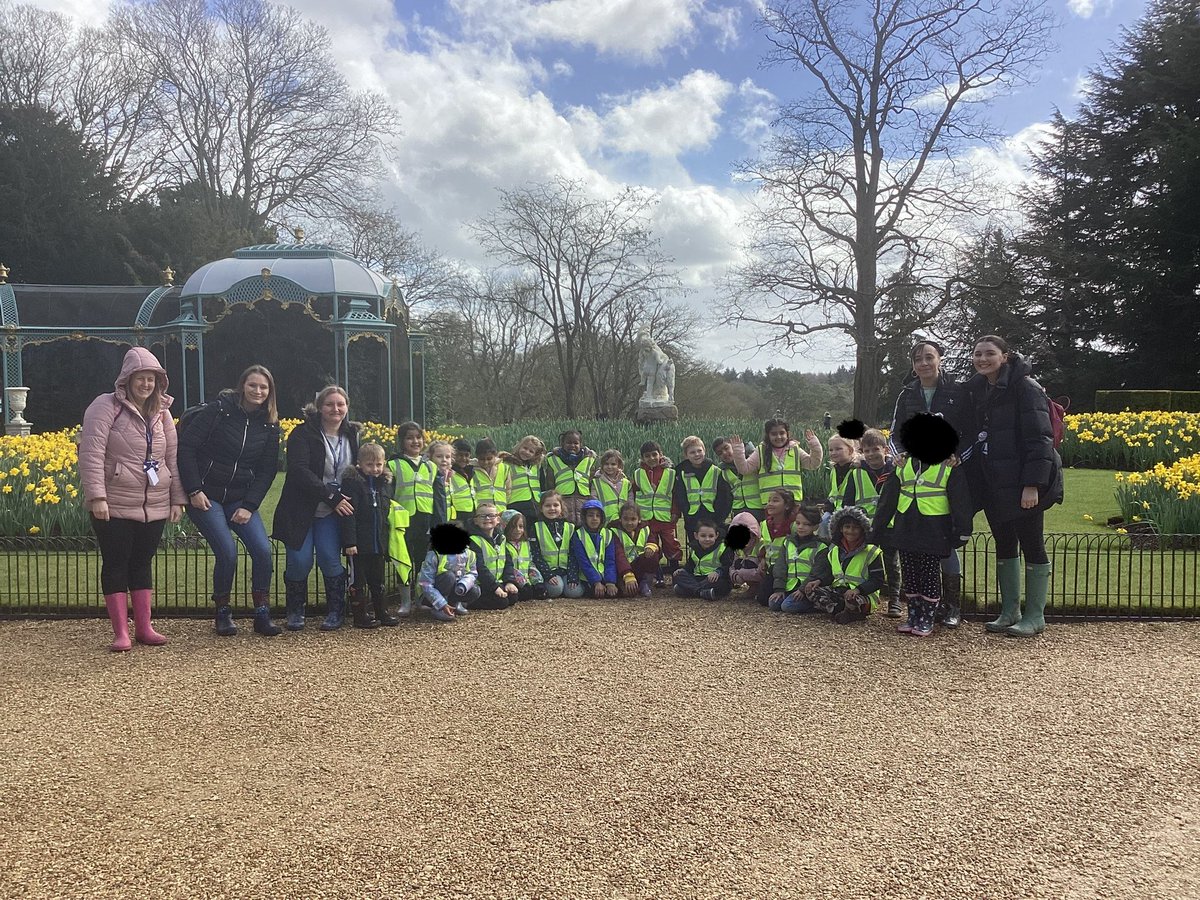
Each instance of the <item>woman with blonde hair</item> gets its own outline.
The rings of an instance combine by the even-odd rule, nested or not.
[[[177,476],[177,433],[169,411],[173,399],[165,393],[169,384],[166,371],[148,349],[134,346],[126,354],[112,393],[100,395],[86,408],[77,460],[86,505],[102,556],[101,585],[115,638],[109,649],[115,652],[131,650],[126,603],[132,604],[137,643],[161,646],[167,640],[151,626],[152,562],[167,521],[179,522],[185,495]]]

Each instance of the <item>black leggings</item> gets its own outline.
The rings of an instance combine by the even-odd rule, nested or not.
[[[354,576],[353,585],[360,597],[382,593],[385,574],[385,564],[387,557],[383,554],[371,554],[359,553],[351,557]]]
[[[1044,564],[1048,562],[1043,534],[1044,524],[1044,511],[1039,509],[1021,511],[1016,518],[997,523],[987,514],[987,520],[995,541],[996,559],[1009,559],[1023,555],[1026,564]]]
[[[101,580],[102,591],[105,595],[152,588],[152,561],[157,549],[167,520],[145,522],[123,519],[98,520],[93,516],[91,520],[102,557]]]

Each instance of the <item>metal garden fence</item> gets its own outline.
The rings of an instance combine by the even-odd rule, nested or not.
[[[1047,534],[1047,548],[1053,567],[1048,615],[1058,618],[1158,619],[1167,618],[1200,618],[1200,535]],[[34,537],[0,538],[0,617],[81,617],[106,615],[99,589],[100,558],[93,538]],[[187,536],[164,542],[154,560],[157,612],[170,614],[206,616],[211,614],[210,587],[212,557],[201,538]],[[964,613],[977,617],[994,616],[999,606],[994,574],[995,555],[991,535],[976,535],[962,552],[964,576]],[[249,560],[241,553],[232,603],[240,615],[250,613]],[[282,606],[283,547],[273,543],[275,562],[275,605]],[[323,594],[316,568],[310,576],[310,603],[319,608]]]

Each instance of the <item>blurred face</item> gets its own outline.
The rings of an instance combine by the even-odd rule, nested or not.
[[[717,533],[715,529],[706,526],[698,529],[696,533],[696,539],[699,546],[706,551],[711,550],[717,541]]]
[[[597,530],[603,525],[603,511],[595,509],[587,509],[584,514],[584,522],[587,528],[591,530]]]
[[[346,399],[341,393],[333,392],[328,395],[323,402],[320,409],[322,421],[327,430],[333,430],[339,427],[347,416],[348,406]]]
[[[572,433],[565,436],[562,442],[562,449],[569,453],[578,453],[582,448],[582,441],[581,436],[577,433]]]
[[[453,450],[453,461],[454,465],[460,468],[464,468],[469,465],[470,459],[470,455],[469,451],[461,450]]]
[[[914,354],[912,358],[914,371],[923,382],[935,382],[940,371],[941,356],[931,345],[921,345]]]
[[[864,458],[869,465],[874,468],[878,468],[883,465],[886,460],[886,451],[884,445],[863,445],[862,452]]]
[[[612,479],[615,479],[621,471],[620,463],[615,459],[610,459],[603,463],[601,468],[604,475]]]
[[[686,458],[694,466],[698,466],[705,460],[705,447],[701,444],[694,444],[689,446],[685,453]]]
[[[645,453],[641,454],[641,462],[644,467],[649,468],[657,467],[662,462],[662,453],[658,450],[652,450]]]
[[[789,434],[788,429],[782,426],[773,426],[768,433],[768,440],[772,447],[781,448],[785,446],[789,439]]]
[[[402,450],[405,455],[414,457],[420,455],[424,445],[424,436],[420,431],[413,429],[409,429],[406,433],[402,441]]]
[[[830,461],[837,465],[847,463],[851,461],[852,457],[850,446],[845,442],[839,439],[831,439],[828,445]]]
[[[716,451],[719,459],[725,463],[730,463],[734,462],[734,455],[732,445],[728,442],[721,445]]]
[[[776,519],[780,518],[784,513],[786,506],[784,499],[777,494],[773,493],[768,498],[765,508],[767,514]]]
[[[266,377],[259,373],[252,373],[246,379],[242,387],[242,398],[243,406],[248,409],[255,409],[261,407],[268,399],[270,395],[270,386]]]
[[[841,525],[841,534],[846,541],[852,544],[856,543],[862,540],[864,536],[864,532],[859,523],[851,521],[844,521]]]
[[[543,517],[549,520],[554,520],[561,519],[563,515],[561,500],[557,497],[552,497],[545,500],[541,506]]]
[[[807,538],[812,536],[816,532],[816,527],[812,524],[803,516],[798,516],[793,525],[793,533],[802,538]]]
[[[360,460],[359,467],[360,471],[366,476],[377,477],[381,475],[385,468],[385,461],[380,458],[369,458]]]
[[[155,391],[157,384],[157,373],[151,370],[141,370],[133,373],[127,383],[128,392],[133,399],[139,402],[147,400]]]
[[[975,346],[973,354],[973,360],[976,370],[990,380],[994,380],[998,375],[1001,368],[1008,360],[1008,354],[1001,351],[999,347],[989,341],[982,341]]]
[[[452,462],[453,454],[451,447],[442,445],[434,449],[431,454],[431,458],[439,470],[444,474],[449,471]]]
[[[481,454],[477,457],[479,465],[484,468],[490,470],[495,465],[498,456],[496,452],[486,452]]]
[[[622,512],[620,516],[620,522],[623,529],[630,533],[636,532],[640,525],[640,515],[637,510],[630,509]]]

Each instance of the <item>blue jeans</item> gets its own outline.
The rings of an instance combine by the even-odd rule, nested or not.
[[[237,565],[237,548],[234,535],[241,539],[252,562],[252,590],[265,592],[270,589],[273,571],[272,552],[264,526],[257,511],[252,512],[250,519],[244,524],[234,524],[229,519],[241,506],[240,501],[223,504],[212,502],[206,512],[187,505],[187,513],[216,556],[213,572],[213,596],[225,596],[231,594]]]
[[[315,548],[316,562],[323,575],[327,577],[335,577],[344,574],[346,570],[341,561],[341,546],[337,513],[328,516],[314,519],[301,547],[295,550],[288,548],[286,552],[285,579],[289,581],[306,581],[312,568]]]

